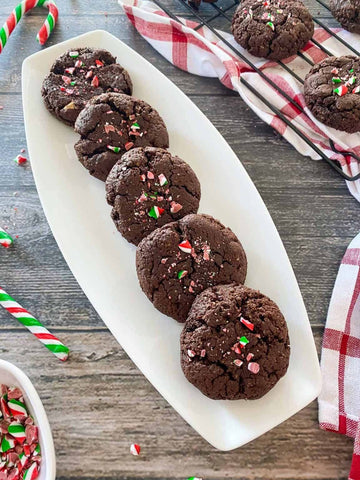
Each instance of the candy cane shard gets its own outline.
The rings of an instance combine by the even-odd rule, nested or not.
[[[11,244],[12,246],[13,241],[12,237],[4,230],[0,227],[0,245],[1,245],[6,248],[10,247]]]
[[[54,28],[58,17],[58,10],[54,0],[24,0],[20,3],[19,3],[11,13],[0,31],[0,53],[1,53],[15,27],[19,22],[24,14],[33,8],[39,6],[48,8],[49,12],[43,25],[37,35],[37,39],[41,45],[44,45]]]

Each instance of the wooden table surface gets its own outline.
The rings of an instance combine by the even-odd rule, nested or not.
[[[352,441],[339,435],[320,431],[317,422],[317,406],[316,401],[286,422],[243,448],[227,453],[217,451],[200,438],[167,403],[137,369],[106,328],[77,284],[58,249],[42,210],[29,164],[20,168],[12,160],[26,144],[21,103],[21,65],[24,58],[40,49],[34,37],[45,17],[43,9],[37,9],[18,25],[0,57],[0,104],[4,107],[0,114],[0,224],[19,237],[11,249],[0,249],[0,279],[2,286],[71,346],[71,360],[66,364],[59,363],[4,311],[0,311],[0,357],[15,363],[29,375],[38,390],[47,411],[53,432],[57,456],[57,477],[63,479],[145,479],[185,479],[191,475],[209,479],[284,479],[331,480],[347,478],[352,455]],[[182,89],[216,126],[234,150],[252,178],[272,215],[293,265],[308,311],[318,349],[320,344],[330,296],[340,261],[346,247],[359,230],[359,205],[349,193],[344,181],[324,163],[303,157],[253,114],[237,95],[223,87],[218,80],[193,76],[174,68],[148,45],[135,31],[114,0],[59,0],[60,20],[47,46],[97,28],[108,30],[148,59]],[[0,4],[0,22],[4,21],[14,6],[14,0],[2,0]],[[141,457],[129,455],[129,444],[136,442],[142,446]]]

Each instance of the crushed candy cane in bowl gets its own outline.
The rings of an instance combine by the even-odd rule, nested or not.
[[[20,369],[8,362],[0,360],[0,480],[54,480],[56,476],[56,461],[52,435],[45,411],[37,392],[29,379]]]

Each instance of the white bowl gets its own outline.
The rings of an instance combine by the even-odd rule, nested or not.
[[[0,384],[19,387],[22,391],[28,412],[32,415],[39,430],[39,439],[42,459],[40,472],[38,480],[54,480],[56,476],[56,461],[55,452],[52,435],[50,427],[45,410],[38,394],[30,380],[18,367],[4,360],[0,360]]]

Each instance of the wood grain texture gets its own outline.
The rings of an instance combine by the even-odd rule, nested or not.
[[[0,58],[0,118],[0,224],[19,237],[13,249],[0,249],[0,281],[3,287],[58,334],[71,348],[71,360],[64,365],[54,359],[4,311],[0,311],[0,357],[13,362],[25,370],[34,382],[46,407],[53,430],[57,455],[59,479],[175,480],[197,475],[205,479],[268,480],[346,480],[351,459],[352,441],[339,435],[322,432],[318,429],[316,402],[272,431],[242,449],[226,453],[215,451],[183,421],[140,373],[108,331],[78,286],[61,255],[44,216],[35,188],[30,165],[19,167],[11,161],[22,147],[26,147],[21,104],[21,62],[30,54],[41,49],[34,39],[46,12],[36,9],[17,26]],[[349,242],[359,231],[359,205],[350,195],[344,182],[326,165],[301,156],[252,113],[237,95],[226,89],[215,79],[192,76],[171,66],[136,33],[114,0],[58,0],[60,20],[48,46],[96,28],[108,30],[144,56],[180,87],[211,120],[228,141],[254,181],[268,207],[286,247],[307,306],[316,342],[319,350],[329,300],[340,260]],[[1,0],[0,5],[0,22],[4,21],[14,5],[13,0]],[[129,454],[129,444],[135,441],[141,444],[144,453],[136,459]],[[330,14],[309,0],[313,13],[320,14],[331,24]],[[169,6],[175,0],[165,0]]]

